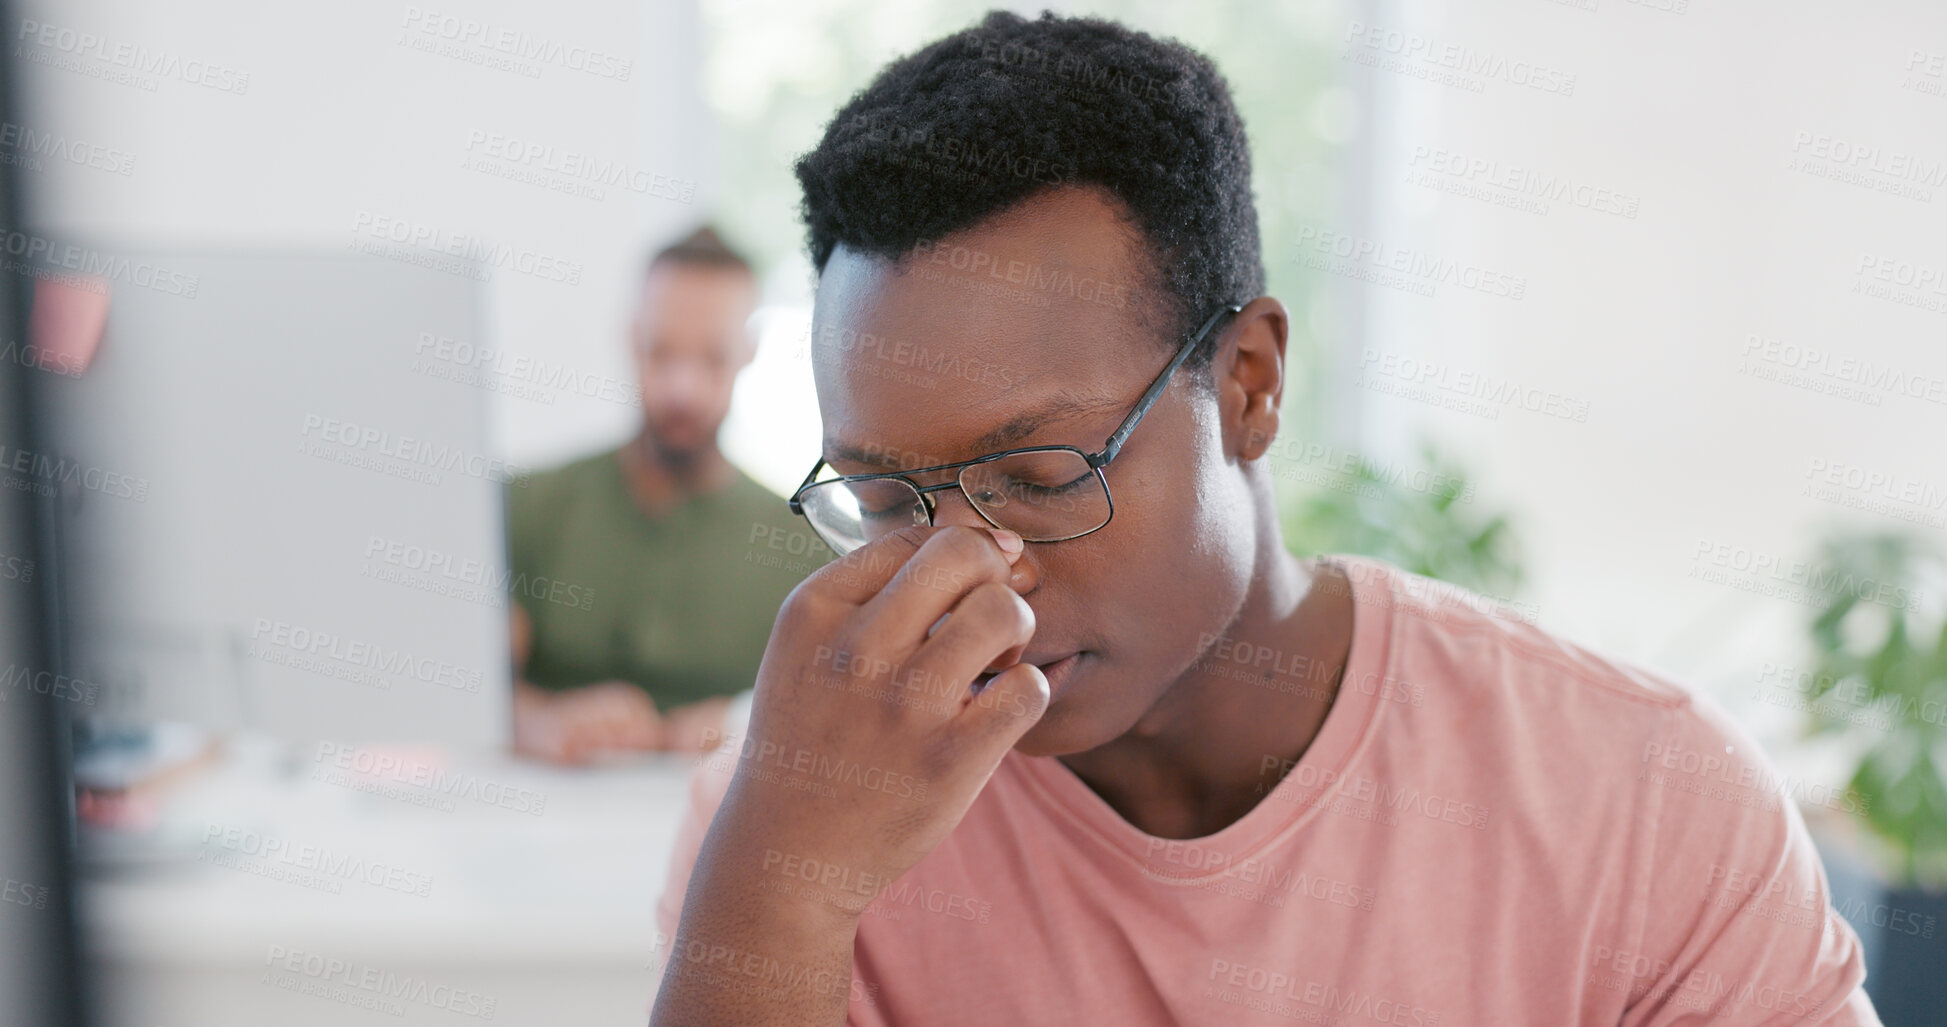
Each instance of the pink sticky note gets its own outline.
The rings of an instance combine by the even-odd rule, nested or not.
[[[102,341],[109,308],[109,289],[106,280],[91,278],[84,284],[55,279],[40,279],[35,282],[29,325],[29,341],[35,355],[35,366],[59,374],[78,376],[92,363]]]

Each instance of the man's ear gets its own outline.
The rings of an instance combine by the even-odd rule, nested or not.
[[[1250,302],[1233,318],[1212,370],[1224,416],[1226,448],[1241,460],[1253,460],[1265,455],[1279,428],[1289,323],[1286,310],[1279,300],[1265,295]]]

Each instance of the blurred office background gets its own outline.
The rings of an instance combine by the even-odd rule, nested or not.
[[[44,653],[6,663],[8,695],[45,707],[92,742],[75,774],[118,802],[86,812],[73,873],[19,856],[0,928],[24,938],[72,915],[91,1012],[104,1024],[639,1022],[652,991],[653,914],[685,767],[672,757],[571,773],[504,757],[508,677],[503,609],[430,589],[386,555],[410,549],[500,566],[500,483],[625,438],[638,418],[625,326],[648,251],[708,219],[758,259],[761,343],[725,430],[726,451],[756,479],[784,493],[817,453],[817,417],[805,349],[811,291],[789,163],[881,63],[975,19],[991,5],[933,0],[663,0],[562,5],[15,0],[8,13],[11,120],[0,139],[22,210],[6,254],[35,248],[33,353],[9,339],[12,372],[35,397],[30,454],[82,468],[64,484],[18,475],[8,487],[43,529],[0,554],[9,604],[47,616]],[[1917,0],[1863,6],[1707,0],[1291,0],[1198,4],[1107,0],[1044,6],[1113,17],[1202,49],[1230,79],[1251,134],[1269,285],[1295,312],[1286,434],[1272,454],[1295,549],[1369,552],[1492,595],[1569,639],[1687,680],[1731,709],[1765,744],[1826,851],[1836,899],[1867,940],[1876,1002],[1900,1024],[1947,960],[1947,575],[1947,249],[1947,8]],[[369,1003],[308,988],[307,957],[428,981],[443,998]],[[280,879],[276,854],[309,845],[385,868],[373,878]],[[385,676],[339,648],[354,642],[433,669]]]

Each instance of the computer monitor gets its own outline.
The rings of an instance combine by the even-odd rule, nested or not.
[[[466,355],[484,350],[481,274],[467,262],[405,251],[147,251],[89,245],[91,277],[60,283],[83,308],[92,290],[106,303],[105,327],[84,364],[45,382],[50,464],[44,472],[58,477],[54,519],[66,672],[100,693],[87,715],[110,726],[182,721],[217,729],[251,727],[283,738],[499,744],[507,735],[510,680],[502,490],[526,486],[525,472],[498,457],[490,428],[491,383]]]

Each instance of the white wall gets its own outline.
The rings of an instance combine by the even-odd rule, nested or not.
[[[446,237],[468,235],[579,267],[578,286],[502,267],[492,279],[491,340],[510,369],[520,356],[566,367],[575,382],[633,381],[624,346],[625,320],[643,257],[650,247],[705,216],[713,198],[708,129],[696,82],[697,22],[693,2],[537,5],[498,0],[281,4],[202,0],[160,6],[128,0],[26,0],[14,6],[23,21],[52,27],[48,38],[16,22],[7,43],[22,52],[22,124],[132,156],[125,175],[56,160],[26,170],[33,220],[47,236],[166,246],[347,247],[360,213],[403,220]],[[533,396],[499,395],[498,418],[508,456],[523,464],[546,463],[616,437],[634,424],[632,408],[543,387]],[[496,144],[493,135],[551,149],[551,161],[619,161],[635,189],[610,185],[598,200],[461,166]],[[493,43],[553,55],[511,71],[480,62],[511,59]],[[157,68],[133,85],[103,77],[132,73],[116,56]],[[695,184],[688,202],[676,201],[658,176]],[[195,83],[213,64],[233,92]],[[545,174],[556,186],[575,182],[570,173]],[[457,57],[415,48],[446,44]]]
[[[1947,472],[1941,453],[1947,293],[1907,289],[1931,310],[1854,291],[1863,261],[1887,260],[1892,271],[1944,274],[1947,11],[1919,0],[1865,7],[1696,0],[1514,0],[1448,5],[1382,0],[1345,27],[1344,55],[1373,61],[1372,226],[1352,230],[1362,274],[1387,261],[1446,261],[1522,292],[1518,300],[1443,281],[1431,296],[1368,284],[1342,390],[1355,399],[1362,448],[1412,463],[1411,440],[1429,433],[1480,471],[1483,497],[1512,506],[1530,557],[1531,590],[1544,622],[1584,641],[1719,683],[1760,661],[1791,662],[1804,607],[1689,577],[1705,540],[1787,562],[1807,556],[1813,531],[1835,519],[1896,527],[1901,521],[1801,495],[1815,461],[1861,468],[1922,496],[1893,508],[1938,526]],[[612,395],[629,391],[622,327],[644,248],[706,215],[712,200],[709,120],[697,91],[698,20],[692,1],[540,8],[503,1],[465,5],[480,30],[445,57],[413,45],[448,44],[457,24],[435,5],[367,2],[318,8],[207,0],[162,11],[127,0],[27,1],[12,36],[26,58],[22,123],[120,152],[128,175],[45,159],[23,171],[45,234],[158,245],[346,247],[362,212],[557,258],[580,269],[578,286],[502,268],[492,281],[491,344],[513,361],[542,358]],[[635,415],[627,405],[544,386],[495,398],[503,447],[517,463],[548,463],[627,432]],[[688,204],[611,185],[598,201],[461,167],[486,135],[551,147],[551,160],[607,160],[695,185]],[[1552,417],[1500,403],[1493,419],[1377,391],[1411,385],[1386,360],[1432,361],[1456,387],[1467,374],[1515,384],[1587,419]],[[1937,401],[1854,383],[1862,402],[1755,376],[1794,368],[1745,353],[1753,335],[1903,374]],[[1530,174],[1563,178],[1633,218],[1555,197],[1541,214],[1429,187],[1424,181],[1510,198],[1494,181]],[[1825,139],[1867,150],[1866,178],[1913,188],[1909,196],[1819,176],[1843,168],[1815,153]],[[497,54],[482,38],[561,47],[533,76],[476,63]],[[631,64],[627,81],[566,66],[591,48]],[[136,86],[114,81],[116,47],[163,66]],[[238,93],[189,82],[206,65],[222,66]],[[1448,175],[1441,151],[1481,173]]]
[[[1383,355],[1340,387],[1360,395],[1362,428],[1380,451],[1404,455],[1412,438],[1427,433],[1479,470],[1484,501],[1505,503],[1517,515],[1542,623],[1586,643],[1676,671],[1716,691],[1778,738],[1791,716],[1744,702],[1763,663],[1797,663],[1810,607],[1691,577],[1704,543],[1789,562],[1809,558],[1815,533],[1833,522],[1894,529],[1906,523],[1939,542],[1947,508],[1947,246],[1947,8],[1921,0],[1869,5],[1663,0],[1501,0],[1462,4],[1378,3],[1343,40],[1350,60],[1377,60],[1374,252],[1362,264],[1435,257],[1495,275],[1479,290],[1441,282],[1431,299],[1391,285],[1365,288],[1368,345]],[[1804,495],[1810,470],[1853,465],[1919,497],[1893,507],[1923,526]],[[1784,345],[1830,353],[1825,388],[1845,388],[1846,357],[1904,376],[1923,398],[1854,381],[1849,399],[1765,378],[1806,359]],[[1551,416],[1489,401],[1493,416],[1441,408],[1466,396],[1464,373],[1518,384],[1571,416]],[[1506,207],[1518,169],[1565,178],[1590,190],[1549,201],[1545,212]],[[1893,290],[1921,307],[1861,292],[1861,266],[1930,277],[1930,285]],[[1441,365],[1425,400],[1382,392],[1409,386],[1409,360]],[[1867,149],[1858,165],[1820,157],[1838,145]],[[1778,342],[1772,360],[1745,349],[1753,335]],[[1453,82],[1432,78],[1458,62],[1480,70]],[[1441,150],[1482,171],[1454,174]],[[1837,485],[1836,495],[1868,501],[1871,492]],[[1831,178],[1856,171],[1881,189]],[[1730,572],[1748,586],[1771,579]]]

